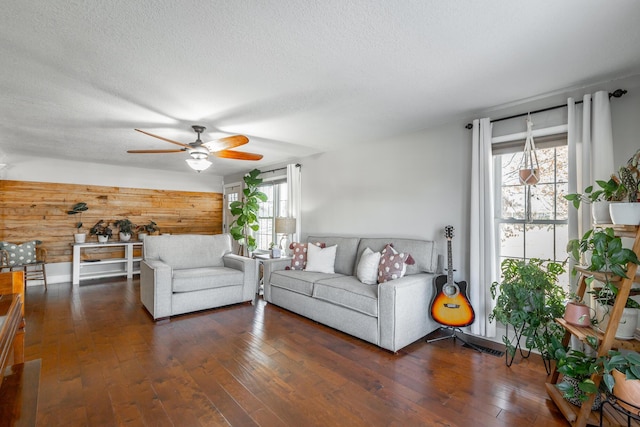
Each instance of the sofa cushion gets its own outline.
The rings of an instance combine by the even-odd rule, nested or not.
[[[378,283],[383,283],[392,280],[398,279],[404,276],[408,265],[415,263],[410,254],[396,251],[390,243],[382,250],[378,270]]]
[[[308,253],[308,244],[306,243],[292,242],[289,247],[292,251],[292,257],[290,269],[295,270],[303,270],[306,268]],[[326,247],[325,243],[317,242],[312,243],[312,244],[322,248]]]
[[[337,245],[331,246],[325,248],[321,248],[312,244],[308,246],[307,259],[307,265],[306,263],[305,271],[326,273],[331,274],[335,273],[334,268]]]
[[[205,268],[173,269],[172,289],[174,293],[188,292],[206,289],[227,287],[228,286],[242,286],[244,278],[243,272],[235,269],[224,267],[209,267]]]
[[[309,296],[312,296],[314,283],[319,280],[343,276],[339,274],[331,274],[293,270],[280,270],[272,272],[270,281],[271,286],[278,287]]]
[[[360,238],[354,237],[345,237],[325,236],[321,237],[311,236],[306,240],[309,242],[316,242],[320,241],[325,243],[327,247],[330,246],[337,245],[336,258],[334,269],[336,273],[351,276],[356,276],[356,256],[358,252],[358,245],[360,241]]]
[[[391,243],[398,252],[402,252],[410,254],[415,261],[415,265],[408,265],[406,271],[406,275],[416,274],[422,272],[427,272],[434,273],[437,268],[437,252],[433,241],[398,238],[362,238],[359,247],[357,251],[358,259],[367,247],[371,248],[374,251],[381,251],[387,244]]]
[[[344,276],[336,278],[324,279],[315,283],[313,290],[313,297],[372,316],[377,317],[378,313],[378,287],[367,285],[362,283],[354,276]]]
[[[220,234],[218,235],[171,235],[149,236],[145,237],[144,250],[144,255],[145,259],[158,259],[168,264],[174,269],[184,269],[206,267],[221,267],[224,265],[222,257],[227,253],[231,252],[232,248],[231,243],[231,238],[229,234]]]
[[[362,283],[370,285],[376,285],[377,283],[378,270],[381,254],[380,252],[374,252],[369,248],[367,247],[361,256],[357,268],[357,274],[356,276]]]

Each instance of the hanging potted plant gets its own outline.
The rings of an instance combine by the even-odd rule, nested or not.
[[[82,218],[82,213],[88,210],[87,204],[83,202],[80,202],[72,206],[71,210],[67,211],[67,214],[72,215],[79,214],[79,218],[75,226],[77,231],[74,235],[74,239],[76,243],[84,243],[86,240],[86,233],[82,233],[81,229],[83,225]]]
[[[610,212],[612,220],[614,224],[634,225],[640,225],[640,205],[638,198],[640,191],[640,170],[637,168],[640,161],[640,150],[638,150],[629,160],[625,166],[620,167],[618,173],[621,183],[627,190],[627,199],[628,203],[618,203],[610,205]]]
[[[120,241],[129,241],[136,227],[137,226],[128,219],[126,217],[125,219],[117,220],[112,224],[119,229],[119,237]]]
[[[113,231],[107,222],[103,220],[99,220],[90,230],[90,235],[96,235],[99,241],[97,242],[106,243],[112,235]]]
[[[259,186],[263,180],[257,176],[262,172],[256,168],[244,176],[245,187],[243,190],[243,195],[242,200],[235,201],[230,204],[230,211],[234,218],[231,224],[230,233],[234,240],[238,241],[240,248],[240,255],[249,256],[256,248],[256,240],[252,233],[259,231],[258,213],[259,209],[259,202],[267,202],[267,196],[263,192],[259,191]]]
[[[532,132],[532,128],[533,124],[529,116],[526,122],[527,122],[527,135],[524,149],[519,171],[519,176],[520,182],[524,185],[536,185],[539,181],[539,166],[534,142]]]

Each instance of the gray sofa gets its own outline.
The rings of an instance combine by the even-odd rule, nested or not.
[[[140,296],[143,304],[155,320],[190,312],[254,300],[256,289],[256,267],[255,260],[233,254],[230,234],[219,235],[173,235],[147,236],[144,241],[143,258],[140,265]]]
[[[284,269],[290,264],[291,260],[269,260],[264,263],[264,297],[266,301],[394,352],[423,337],[440,326],[430,318],[430,304],[434,291],[433,280],[437,265],[437,255],[433,241],[391,238],[368,238],[325,236],[309,236],[306,242],[322,242],[329,246],[338,245],[334,267],[335,274]],[[390,242],[397,251],[411,254],[416,263],[408,266],[404,277],[376,285],[363,284],[356,277],[357,266],[362,254],[367,247],[376,252],[380,251]]]

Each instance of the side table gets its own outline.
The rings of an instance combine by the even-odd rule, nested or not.
[[[263,277],[263,270],[265,262],[270,262],[286,260],[290,260],[293,258],[288,256],[283,256],[279,258],[271,258],[269,254],[257,254],[253,256],[257,263],[257,270],[256,293],[256,299],[259,295],[263,295],[264,288]]]

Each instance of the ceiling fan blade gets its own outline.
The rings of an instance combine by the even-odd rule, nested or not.
[[[262,159],[264,155],[230,150],[222,150],[212,153],[212,154],[217,157],[230,159],[245,160],[250,160],[254,161]]]
[[[202,144],[211,152],[217,152],[223,150],[234,148],[248,143],[249,139],[243,135],[236,135],[222,138],[218,140],[210,141]]]
[[[157,135],[155,135],[139,129],[134,129],[134,130],[152,137],[174,144],[179,145],[186,148],[192,148],[187,144],[186,144],[168,139]]]
[[[138,154],[143,153],[175,153],[187,151],[184,149],[169,149],[167,150],[128,150],[127,153],[134,153]]]

